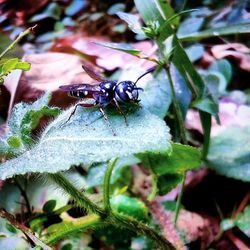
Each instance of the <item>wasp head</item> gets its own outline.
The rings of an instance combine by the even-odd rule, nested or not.
[[[142,88],[138,88],[135,84],[134,82],[130,81],[122,81],[117,84],[115,88],[115,95],[117,99],[127,103],[132,102],[139,102],[138,98],[139,96],[139,90],[143,90]]]

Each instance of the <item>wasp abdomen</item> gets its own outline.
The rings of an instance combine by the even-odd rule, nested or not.
[[[82,90],[78,90],[80,91],[69,91],[69,96],[81,99],[85,98],[89,98],[93,96],[91,92],[90,94],[89,91],[85,90],[86,91]]]

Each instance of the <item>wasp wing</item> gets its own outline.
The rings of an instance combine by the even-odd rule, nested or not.
[[[100,89],[99,85],[95,85],[87,84],[81,83],[83,84],[77,84],[63,85],[58,87],[63,91],[67,92],[74,91],[88,91],[90,93],[97,93],[101,91],[101,87]]]
[[[89,76],[93,79],[99,82],[101,82],[105,81],[105,78],[100,75],[99,73],[95,72],[93,68],[85,64],[83,64],[82,67]]]

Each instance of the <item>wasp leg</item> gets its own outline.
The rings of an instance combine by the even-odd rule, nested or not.
[[[74,107],[73,111],[71,113],[66,121],[62,124],[61,124],[60,128],[61,127],[70,121],[71,117],[75,114],[77,107],[81,105],[81,103],[77,103]]]
[[[115,106],[116,106],[118,111],[124,118],[126,126],[128,126],[128,123],[126,115],[124,113],[120,107],[116,99],[114,98],[113,100],[115,104]]]
[[[112,132],[115,137],[117,135],[112,126],[109,120],[107,115],[106,114],[103,108],[104,107],[99,107],[99,109],[103,116],[105,120]]]

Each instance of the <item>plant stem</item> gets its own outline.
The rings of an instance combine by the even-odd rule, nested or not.
[[[173,99],[173,103],[177,120],[179,125],[181,139],[184,144],[187,144],[187,142],[185,130],[185,126],[181,111],[178,101],[176,97],[173,81],[170,72],[170,65],[166,65],[168,66],[165,66],[165,71],[166,69],[167,74],[170,84]]]
[[[26,190],[24,189],[19,181],[19,177],[18,175],[15,179],[15,182],[20,191],[20,192],[23,197],[26,204],[27,211],[30,216],[32,213],[32,211],[28,197],[26,193]]]
[[[144,235],[156,241],[161,249],[166,250],[174,250],[175,248],[171,243],[162,236],[158,234],[155,230],[149,227],[143,223],[132,218],[132,217],[115,213],[112,212],[112,214],[109,219],[110,222],[115,225],[124,227],[138,234]]]
[[[73,222],[68,225],[67,224],[63,225],[62,223],[62,225],[58,231],[52,234],[47,238],[45,242],[50,245],[53,244],[71,234],[73,234],[77,232],[81,232],[87,229],[92,228],[96,226],[101,223],[101,217],[95,214],[90,214],[92,215],[88,215],[82,218],[79,218],[77,222]]]
[[[0,60],[11,50],[15,47],[18,42],[25,36],[32,32],[37,26],[38,25],[33,25],[35,26],[31,27],[20,33],[18,37],[0,54]]]
[[[94,203],[87,197],[83,193],[78,190],[61,174],[48,174],[50,178],[54,181],[66,192],[75,200],[78,206],[88,210],[100,216],[102,224],[111,224],[116,227],[124,227],[136,233],[136,234],[140,234],[150,238],[156,241],[161,248],[165,250],[171,250],[175,249],[169,241],[152,229],[143,223],[138,221],[131,217],[124,215],[119,214],[115,212],[109,210],[109,213],[105,210]],[[107,183],[109,183],[109,179],[111,175],[115,163],[114,161],[110,163],[109,168],[106,179]]]
[[[113,158],[115,159],[111,159],[107,167],[104,178],[103,189],[103,198],[104,208],[107,214],[111,212],[110,199],[110,181],[112,173],[113,170],[118,159],[119,158]]]
[[[175,227],[178,219],[181,203],[181,200],[183,195],[185,182],[186,178],[186,172],[183,177],[183,180],[182,180],[180,193],[179,193],[176,206],[175,211],[175,216],[174,221]]]
[[[84,208],[88,210],[86,211],[90,211],[101,216],[101,217],[105,217],[106,215],[105,211],[100,207],[94,203],[86,196],[69,182],[62,174],[58,173],[56,174],[48,174],[51,179],[61,187],[76,201],[79,206]]]
[[[9,213],[5,210],[2,208],[0,208],[0,217],[4,218],[5,219],[12,225],[18,229],[22,231],[27,238],[29,242],[33,245],[39,246],[44,250],[52,250],[51,248],[44,243],[38,238],[37,238],[31,230],[18,222],[13,215]]]

